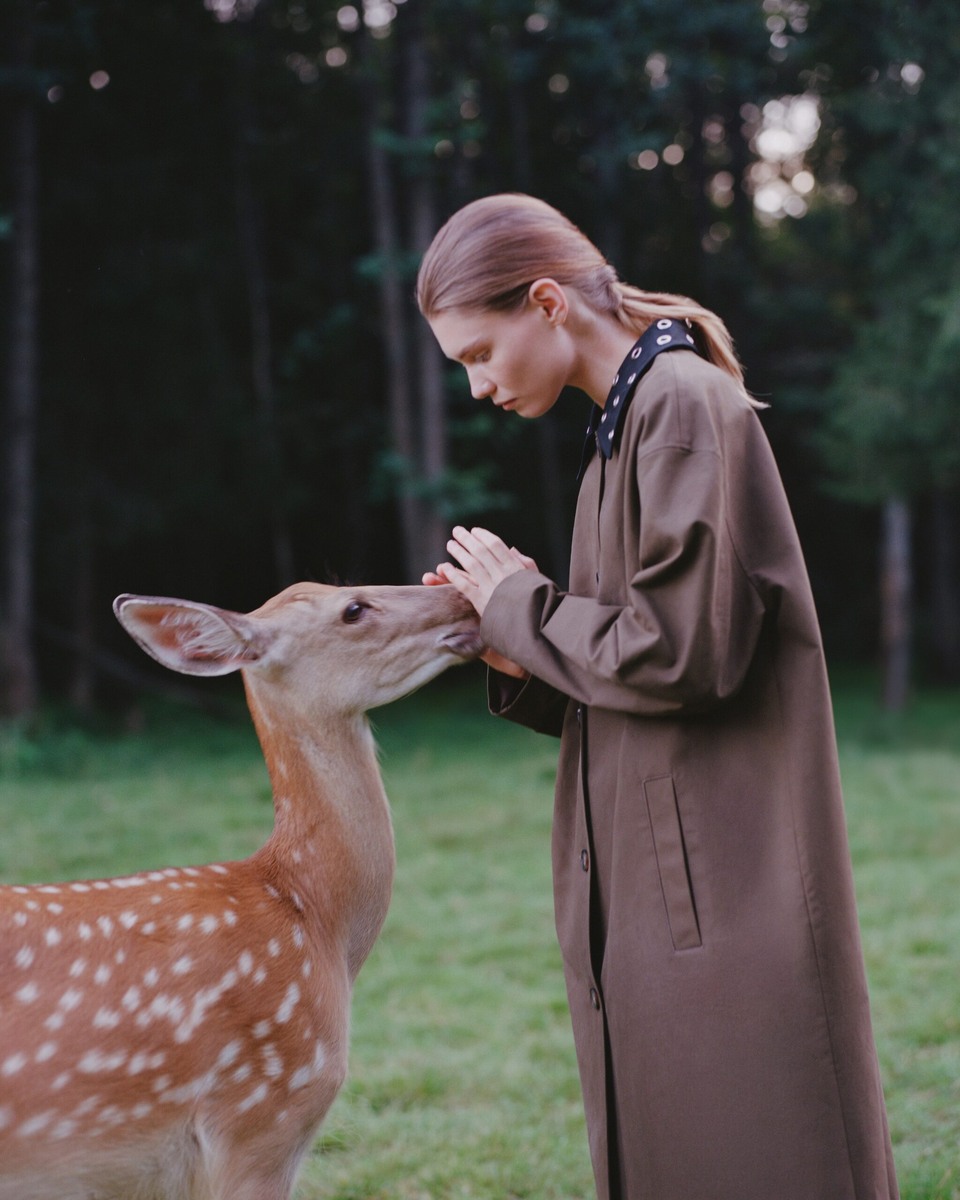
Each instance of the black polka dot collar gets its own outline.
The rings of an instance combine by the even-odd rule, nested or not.
[[[683,349],[699,351],[689,322],[663,318],[652,323],[636,342],[624,360],[615,376],[603,409],[594,406],[588,428],[579,478],[583,475],[595,447],[606,460],[611,457],[616,436],[638,383],[658,354],[666,350]]]

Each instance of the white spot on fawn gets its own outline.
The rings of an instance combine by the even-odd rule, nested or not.
[[[194,997],[192,1009],[188,1018],[181,1023],[175,1031],[175,1038],[179,1043],[189,1040],[198,1026],[202,1023],[206,1016],[207,1010],[217,1002],[223,994],[235,986],[239,978],[237,972],[233,970],[228,970],[216,986],[200,990]]]
[[[96,1013],[92,1021],[93,1028],[112,1029],[120,1025],[123,1019],[121,1014],[115,1010],[102,1007]]]
[[[118,1070],[127,1060],[127,1051],[120,1051],[110,1054],[106,1054],[98,1050],[91,1050],[86,1053],[77,1064],[77,1070],[84,1073],[93,1073],[108,1072]]]
[[[283,1063],[275,1048],[271,1043],[267,1043],[262,1047],[261,1052],[264,1062],[263,1070],[265,1075],[271,1078],[275,1078],[283,1073]]]
[[[30,982],[19,989],[15,994],[16,999],[24,1004],[29,1004],[34,1002],[39,996],[39,986],[34,982]]]
[[[17,1053],[8,1057],[0,1067],[0,1074],[6,1077],[12,1076],[22,1070],[27,1061],[26,1056],[22,1053]]]
[[[312,1064],[303,1066],[293,1073],[288,1084],[288,1090],[293,1091],[308,1085],[321,1075],[326,1060],[326,1056],[322,1045],[319,1041],[316,1045]]]
[[[267,1084],[262,1083],[242,1101],[237,1106],[237,1111],[243,1113],[266,1099],[269,1090]]]
[[[182,1020],[184,1013],[184,1006],[181,998],[160,993],[153,998],[148,1008],[140,1012],[135,1019],[138,1026],[144,1029],[158,1019],[167,1018],[176,1023]]]
[[[127,1068],[127,1073],[132,1076],[148,1070],[155,1070],[164,1064],[166,1056],[163,1052],[157,1052],[150,1054],[143,1052],[138,1052],[131,1058]]]
[[[60,1011],[65,1014],[72,1011],[79,1006],[83,998],[83,993],[73,988],[69,988],[60,998],[57,1006]]]
[[[28,1137],[40,1132],[49,1125],[56,1115],[56,1110],[48,1110],[48,1111],[38,1114],[30,1118],[21,1125],[17,1131],[18,1137]]]
[[[283,1024],[289,1021],[301,995],[299,987],[296,982],[292,982],[288,987],[287,991],[281,1004],[275,1015],[275,1019],[278,1023]]]
[[[121,1004],[127,1011],[132,1013],[140,1006],[141,996],[139,989],[135,986],[131,986],[126,992],[121,1000]]]

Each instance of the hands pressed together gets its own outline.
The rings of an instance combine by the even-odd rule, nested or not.
[[[478,614],[482,616],[490,597],[498,584],[510,575],[525,569],[538,570],[534,560],[513,547],[508,547],[498,536],[483,528],[475,527],[470,530],[456,525],[447,544],[447,551],[459,566],[449,562],[439,564],[434,572],[426,572],[421,581],[428,586],[448,584],[453,586],[472,603]],[[489,648],[482,656],[484,662],[502,672],[524,680],[530,674],[517,664]]]

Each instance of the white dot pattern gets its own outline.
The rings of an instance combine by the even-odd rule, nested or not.
[[[638,382],[650,367],[658,354],[667,350],[684,349],[700,352],[692,335],[692,328],[689,322],[662,318],[649,327],[631,349],[615,376],[603,410],[594,406],[588,427],[578,480],[582,477],[596,449],[606,460],[612,456],[615,439]]]

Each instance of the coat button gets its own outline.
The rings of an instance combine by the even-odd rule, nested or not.
[[[601,1006],[599,994],[595,988],[591,987],[589,992],[591,1004],[596,1011],[599,1011]]]
[[[589,871],[589,851],[585,848],[581,850],[580,863],[583,871],[585,872]]]

